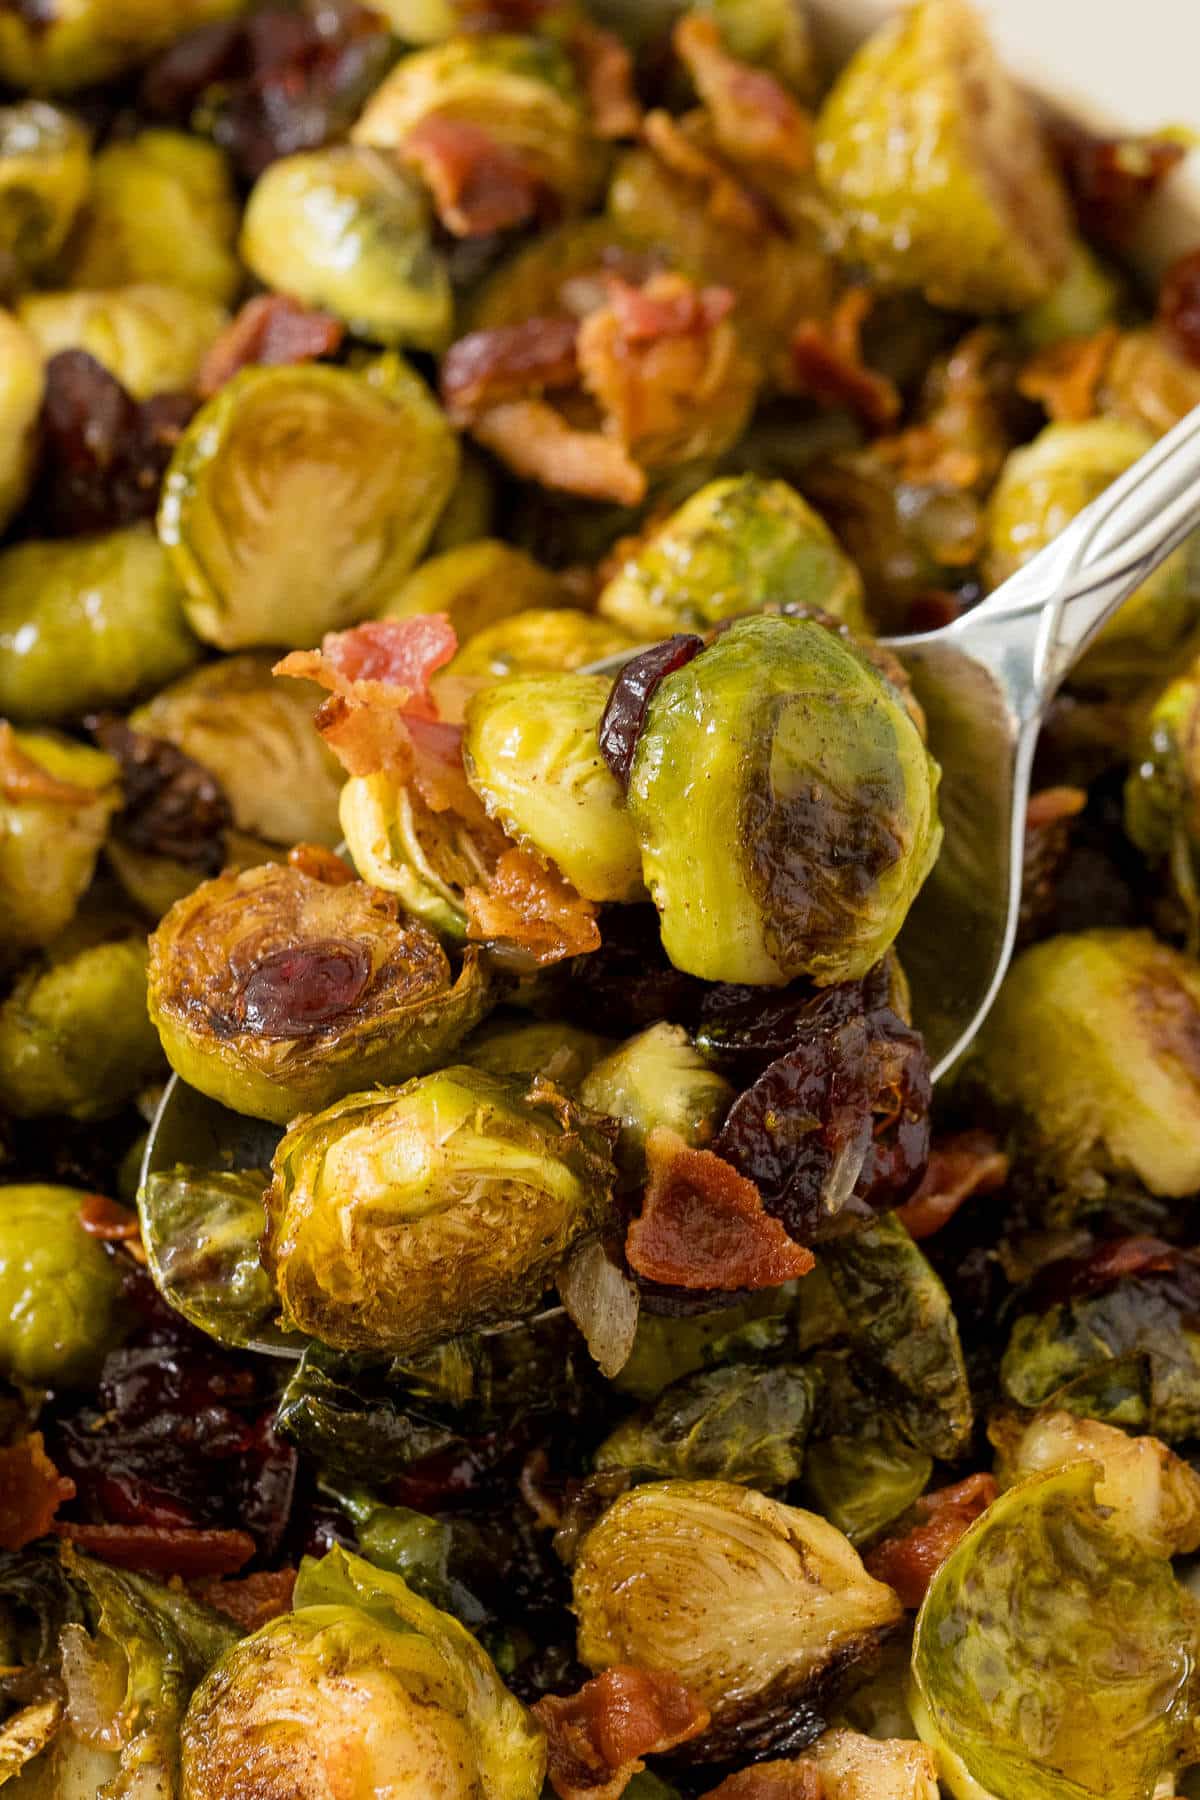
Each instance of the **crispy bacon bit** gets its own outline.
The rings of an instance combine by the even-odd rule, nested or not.
[[[991,1134],[981,1130],[968,1130],[948,1139],[931,1150],[926,1173],[916,1194],[896,1211],[896,1216],[906,1227],[913,1238],[919,1241],[931,1236],[952,1218],[964,1202],[976,1193],[991,1191],[1001,1186],[1008,1176],[1009,1160]]]
[[[273,668],[276,674],[314,680],[331,692],[318,711],[316,723],[323,737],[351,774],[364,775],[384,770],[406,776],[414,765],[414,743],[409,723],[436,721],[436,708],[428,687],[430,676],[454,656],[458,641],[446,614],[424,614],[401,620],[368,621],[341,633],[326,633],[319,651],[292,652]]]
[[[200,395],[208,399],[245,366],[298,364],[333,354],[339,347],[346,331],[341,322],[325,312],[309,309],[292,297],[281,294],[262,294],[247,301],[211,347],[203,363],[197,384]]]
[[[632,1269],[643,1278],[669,1286],[705,1290],[757,1289],[775,1286],[809,1273],[815,1261],[810,1251],[792,1240],[779,1221],[766,1214],[758,1188],[716,1153],[691,1148],[677,1133],[658,1127],[647,1137],[648,1178],[641,1215],[629,1225],[625,1253]]]
[[[467,887],[464,898],[468,919],[468,940],[516,948],[540,967],[597,949],[601,941],[593,904],[582,899],[557,871],[547,869],[531,853],[513,846],[502,852],[486,887]]]
[[[54,1529],[81,1550],[115,1566],[162,1576],[178,1575],[186,1578],[235,1574],[255,1553],[255,1540],[244,1531],[151,1525],[90,1524],[62,1521]]]
[[[678,274],[658,273],[639,287],[614,275],[607,276],[608,303],[617,320],[625,340],[631,345],[653,342],[661,338],[703,334],[718,325],[733,309],[736,299],[730,289],[714,286],[698,289]]]
[[[1098,391],[1120,336],[1117,326],[1109,326],[1090,336],[1070,339],[1047,346],[1026,363],[1018,378],[1017,387],[1023,396],[1043,406],[1053,420],[1080,423],[1095,416],[1098,409]]]
[[[593,132],[602,139],[613,140],[636,136],[641,125],[642,110],[634,89],[632,55],[616,34],[581,19],[574,27],[569,46],[590,111]]]
[[[697,141],[692,115],[683,123],[668,112],[657,109],[647,114],[643,124],[643,136],[648,146],[669,171],[704,189],[704,203],[715,224],[738,231],[751,238],[760,236],[771,229],[771,214],[764,202],[756,195],[704,145]]]
[[[1063,123],[1052,130],[1052,142],[1070,190],[1083,234],[1120,249],[1129,243],[1154,195],[1187,153],[1182,145],[1159,137],[1097,137],[1080,127]]]
[[[189,1583],[189,1592],[200,1602],[224,1614],[248,1634],[290,1609],[297,1571],[289,1566],[278,1570],[259,1570],[241,1578],[231,1580],[216,1576],[204,1576]]]
[[[545,400],[515,400],[491,408],[477,421],[472,433],[481,445],[498,456],[518,477],[586,498],[609,500],[625,506],[637,506],[647,494],[647,477],[622,443],[597,431],[575,429]]]
[[[96,791],[55,777],[21,749],[13,727],[8,721],[0,720],[0,796],[15,805],[26,803],[44,803],[69,807],[78,807],[90,804],[97,798]]]
[[[797,326],[791,344],[792,373],[796,387],[823,405],[849,407],[870,430],[882,431],[898,417],[902,405],[900,394],[891,380],[867,368],[862,358],[861,329],[873,303],[871,292],[864,286],[852,286],[841,295],[828,321],[806,319]]]
[[[740,161],[761,162],[796,175],[812,167],[813,137],[811,120],[773,75],[731,56],[725,49],[715,21],[698,13],[689,13],[677,25],[672,38],[676,52],[688,68],[700,96],[711,117],[717,142],[724,152]]]
[[[75,1483],[60,1473],[46,1453],[42,1433],[35,1432],[0,1450],[0,1551],[18,1551],[51,1529],[58,1508],[76,1497]]]
[[[732,1775],[705,1796],[703,1800],[826,1800],[826,1790],[818,1767],[806,1758],[793,1761],[783,1760],[758,1764]]]
[[[1166,272],[1160,288],[1156,318],[1177,350],[1192,364],[1200,366],[1200,248],[1177,259]]]
[[[497,404],[573,386],[579,376],[576,349],[578,322],[567,317],[543,317],[468,334],[450,347],[442,363],[440,383],[443,402],[454,422],[466,425]]]
[[[355,876],[345,861],[331,849],[326,846],[302,842],[289,850],[287,858],[288,865],[310,878],[331,886],[344,886],[354,882]]]
[[[218,874],[225,860],[225,834],[234,823],[232,809],[219,780],[205,767],[168,740],[132,730],[124,720],[108,714],[91,716],[85,721],[99,746],[120,763],[125,803],[114,824],[114,834],[136,851],[170,858],[205,875]]]
[[[430,190],[441,224],[456,237],[464,238],[485,236],[521,225],[536,217],[546,189],[539,175],[520,156],[474,122],[433,114],[423,119],[405,136],[400,153],[414,166]]]
[[[916,1501],[916,1510],[923,1520],[902,1536],[886,1538],[867,1554],[863,1562],[871,1574],[893,1588],[907,1609],[918,1609],[933,1576],[967,1530],[995,1499],[999,1488],[991,1474],[977,1473],[958,1483],[926,1494]]]
[[[547,1734],[549,1780],[560,1800],[617,1800],[635,1774],[643,1770],[645,1755],[664,1752],[696,1737],[707,1728],[711,1715],[676,1676],[619,1665],[586,1682],[578,1692],[566,1697],[546,1696],[532,1708]]]
[[[108,1242],[124,1242],[137,1238],[139,1234],[139,1223],[136,1213],[103,1194],[90,1194],[83,1200],[79,1215],[81,1227],[87,1234]]]

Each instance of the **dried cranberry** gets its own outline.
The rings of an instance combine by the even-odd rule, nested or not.
[[[651,698],[664,678],[687,664],[704,648],[703,639],[693,634],[677,634],[631,658],[614,681],[599,727],[599,746],[606,763],[623,788],[627,788],[636,747],[642,731]]]
[[[707,988],[701,997],[694,1036],[699,1047],[719,1062],[729,1075],[749,1081],[801,1040],[851,1018],[889,1007],[891,982],[886,964],[877,965],[860,981],[819,988],[804,980],[779,991],[720,982]]]
[[[1157,317],[1179,350],[1191,363],[1200,365],[1200,248],[1177,259],[1166,272],[1160,288]]]
[[[1132,1236],[1103,1240],[1084,1255],[1057,1258],[1039,1270],[1032,1283],[1029,1302],[1038,1310],[1103,1291],[1130,1277],[1173,1276],[1179,1289],[1200,1287],[1200,1264],[1183,1252],[1152,1236]]]
[[[1074,125],[1060,124],[1053,129],[1050,137],[1068,186],[1083,234],[1119,249],[1127,244],[1163,182],[1184,157],[1184,148],[1171,141],[1146,137],[1100,137]]]
[[[124,721],[109,715],[95,715],[87,721],[97,743],[121,764],[124,805],[113,826],[117,838],[139,852],[168,857],[208,876],[219,872],[225,861],[225,833],[233,824],[232,810],[217,777],[169,741],[132,730]]]
[[[352,1010],[368,985],[372,970],[370,953],[362,944],[331,940],[276,951],[258,961],[241,980],[233,1008],[238,1028],[264,1038],[294,1038],[318,1033]]]
[[[545,978],[549,1003],[559,1015],[598,1031],[622,1038],[663,1020],[690,1026],[699,1010],[706,985],[673,967],[662,946],[657,913],[652,906],[617,906],[602,915],[600,948],[550,971]]]

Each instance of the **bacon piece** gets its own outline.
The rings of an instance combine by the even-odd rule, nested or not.
[[[245,366],[298,364],[330,355],[338,349],[346,331],[341,322],[328,313],[308,308],[294,298],[281,294],[262,294],[247,301],[209,349],[201,368],[197,384],[201,397],[208,399]]]
[[[137,1238],[139,1234],[139,1223],[136,1213],[107,1196],[91,1193],[84,1200],[80,1208],[80,1224],[86,1233],[108,1242],[122,1242]]]
[[[576,349],[578,326],[574,319],[553,316],[530,319],[519,323],[470,333],[451,346],[442,363],[440,381],[442,400],[454,422],[465,425],[496,404],[573,386],[579,376]]]
[[[248,1634],[290,1609],[297,1572],[295,1568],[287,1567],[277,1570],[259,1570],[239,1579],[227,1579],[217,1576],[204,1576],[189,1583],[189,1591],[200,1602],[224,1614]]]
[[[53,775],[23,751],[18,742],[14,729],[8,721],[0,720],[0,796],[14,804],[29,803],[46,803],[74,807],[90,805],[98,798],[96,790],[69,782]]]
[[[343,859],[327,846],[304,842],[296,845],[288,851],[287,864],[312,879],[334,887],[352,884],[356,877]]]
[[[325,634],[320,651],[293,651],[274,666],[274,674],[314,680],[331,691],[315,719],[319,731],[350,773],[364,775],[383,770],[406,776],[413,767],[414,747],[410,723],[436,721],[436,708],[429,690],[429,677],[455,655],[458,640],[446,614],[424,614],[401,620],[369,621],[343,632]]]
[[[50,1530],[58,1508],[76,1497],[75,1483],[60,1473],[45,1451],[43,1434],[35,1432],[0,1450],[0,1551],[18,1551]]]
[[[55,1530],[79,1549],[117,1567],[165,1576],[178,1575],[185,1578],[234,1574],[256,1553],[255,1540],[244,1531],[154,1525],[88,1524],[71,1521],[58,1523]]]
[[[918,1242],[931,1236],[952,1218],[963,1203],[975,1193],[992,1191],[1003,1184],[1008,1175],[1009,1160],[991,1134],[981,1130],[967,1130],[932,1148],[925,1175],[915,1195],[896,1210],[896,1216]]]
[[[575,25],[570,40],[570,51],[590,109],[592,129],[596,136],[608,141],[637,136],[642,120],[642,110],[634,89],[632,56],[627,48],[614,33],[583,20]]]
[[[677,1676],[618,1665],[587,1681],[573,1696],[546,1696],[532,1708],[547,1734],[549,1780],[560,1800],[617,1800],[635,1774],[643,1770],[645,1755],[664,1752],[694,1738],[708,1727],[710,1714]]]
[[[1023,396],[1043,406],[1055,421],[1082,422],[1095,417],[1098,410],[1098,392],[1121,334],[1116,326],[1109,326],[1088,337],[1069,339],[1046,347],[1027,362],[1018,377],[1017,386]]]
[[[816,1263],[811,1252],[791,1239],[780,1222],[765,1212],[758,1188],[716,1153],[689,1147],[680,1135],[659,1126],[648,1135],[646,1147],[648,1174],[641,1215],[629,1225],[625,1251],[630,1268],[647,1280],[687,1289],[756,1289],[776,1286],[808,1273]]]
[[[707,148],[696,140],[686,127],[696,118],[692,114],[684,124],[667,111],[656,109],[646,115],[643,125],[643,137],[649,148],[672,173],[704,189],[706,207],[714,223],[738,231],[751,238],[760,237],[771,229],[771,214],[763,201],[753,193]]]
[[[526,223],[536,216],[545,188],[540,176],[520,156],[474,122],[433,114],[424,119],[405,135],[400,154],[415,167],[432,194],[439,219],[448,231],[460,238],[484,236]]]
[[[473,886],[466,888],[464,901],[468,917],[468,940],[509,945],[527,954],[540,966],[596,950],[601,942],[593,904],[583,900],[556,870],[547,869],[530,853],[515,846],[504,850],[486,887]]]
[[[818,1767],[807,1758],[795,1761],[776,1761],[757,1764],[730,1776],[716,1788],[709,1791],[703,1800],[825,1800],[826,1790]]]
[[[699,289],[679,274],[658,273],[639,286],[612,275],[607,277],[608,303],[628,344],[652,342],[663,337],[699,335],[711,330],[730,314],[736,299],[729,289],[717,285]]]
[[[792,377],[797,388],[824,405],[850,407],[870,430],[881,431],[898,417],[902,402],[894,383],[864,365],[861,344],[861,327],[874,302],[870,291],[862,286],[852,286],[839,298],[828,321],[809,319],[798,324],[791,343]]]
[[[923,1600],[932,1577],[968,1529],[998,1495],[997,1481],[988,1473],[977,1473],[954,1485],[939,1489],[917,1499],[915,1511],[924,1519],[904,1535],[885,1539],[865,1555],[864,1565],[871,1574],[893,1588],[907,1609],[916,1610]]]
[[[674,27],[673,46],[686,67],[711,118],[717,144],[732,158],[764,163],[792,174],[801,174],[813,166],[813,132],[810,118],[775,77],[728,54],[714,20],[697,13],[689,13]]]
[[[621,442],[601,432],[576,429],[547,402],[531,398],[494,406],[480,417],[472,431],[479,443],[502,459],[517,476],[587,498],[612,501],[625,506],[637,506],[646,495],[647,477]]]

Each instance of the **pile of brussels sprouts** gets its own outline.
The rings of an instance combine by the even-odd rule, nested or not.
[[[1200,1790],[1200,561],[1183,545],[1099,637],[1053,710],[1037,754],[1018,955],[979,1041],[934,1097],[904,969],[904,920],[939,854],[938,767],[902,668],[876,638],[954,619],[1022,564],[1200,399],[1200,256],[1148,292],[1130,248],[1179,145],[1048,134],[1000,67],[968,0],[915,0],[832,74],[799,0],[41,0],[0,11],[0,1787],[36,1800],[1162,1800]]]

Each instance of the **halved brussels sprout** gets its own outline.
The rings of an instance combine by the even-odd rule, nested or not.
[[[0,290],[10,292],[24,288],[50,265],[62,247],[88,191],[90,178],[88,133],[75,116],[39,100],[25,100],[0,108]]]
[[[229,319],[225,309],[206,296],[172,285],[140,283],[95,290],[79,289],[27,294],[17,301],[17,315],[48,358],[66,350],[83,350],[95,358],[139,401],[165,391],[192,389],[206,354]]]
[[[266,1225],[264,1194],[270,1175],[264,1170],[201,1170],[180,1167],[152,1173],[137,1197],[142,1240],[156,1287],[175,1311],[220,1343],[232,1348],[289,1342],[272,1324],[279,1305],[275,1288],[260,1259],[260,1244]]]
[[[28,331],[6,312],[0,311],[0,533],[4,530],[27,499],[36,468],[39,417],[45,386],[44,361],[39,347]]]
[[[1065,1198],[1095,1199],[1103,1194],[1108,1177],[1128,1170],[1154,1194],[1177,1196],[1193,1193],[1200,1181],[1200,967],[1147,932],[1098,929],[1049,939],[1022,952],[1013,964],[966,1067],[966,1079],[981,1086],[995,1106],[1012,1116],[1033,1160]]]
[[[189,617],[205,640],[226,649],[260,645],[311,646],[322,634],[376,613],[414,564],[454,484],[458,458],[455,438],[425,385],[396,355],[385,355],[363,372],[319,365],[243,369],[201,409],[178,444],[168,471],[159,516],[159,532],[186,591]],[[315,520],[321,530],[297,529],[298,522]]]
[[[461,648],[440,677],[444,693],[455,680],[472,683],[496,681],[510,675],[572,673],[604,658],[637,648],[638,640],[621,628],[588,612],[559,608],[550,611],[540,608],[521,612],[483,628]]]
[[[609,1220],[613,1174],[609,1145],[598,1121],[545,1081],[526,1083],[458,1065],[376,1094],[355,1094],[317,1115],[297,1122],[277,1149],[268,1200],[267,1260],[275,1272],[286,1322],[340,1348],[408,1353],[474,1327],[517,1317],[532,1307],[552,1281],[573,1243]]]
[[[386,155],[363,146],[338,145],[277,160],[260,176],[247,202],[240,242],[241,257],[254,274],[269,287],[335,313],[356,336],[383,344],[440,352],[450,340],[454,305],[447,268],[431,242],[429,206],[420,184]]]
[[[93,748],[45,734],[17,733],[0,721],[0,967],[27,949],[50,943],[70,921],[91,879],[110,818],[121,806],[119,766],[113,758]]]
[[[539,1800],[547,1757],[541,1728],[502,1683],[488,1656],[462,1624],[409,1589],[403,1580],[337,1547],[318,1562],[306,1558],[297,1581],[293,1612],[275,1619],[227,1651],[193,1695],[182,1730],[182,1800],[225,1800],[251,1782],[262,1800],[370,1800],[386,1794],[390,1800]]]
[[[125,1324],[120,1309],[121,1277],[110,1252],[83,1228],[80,1211],[87,1195],[67,1187],[32,1184],[0,1186],[0,1373],[30,1387],[82,1386],[93,1381],[107,1352],[120,1340]]]
[[[818,178],[837,211],[846,254],[881,284],[920,288],[934,304],[971,311],[1023,310],[1045,297],[1068,267],[1072,238],[1067,199],[1043,144],[1039,126],[991,47],[982,21],[965,0],[924,0],[874,33],[844,68],[819,114],[816,147]]]
[[[529,1081],[540,1075],[574,1096],[588,1073],[612,1047],[612,1039],[559,1020],[544,1020],[512,1016],[488,1020],[460,1048],[461,1061],[491,1074],[517,1077]]]
[[[15,87],[51,92],[67,92],[105,82],[133,68],[187,32],[241,10],[246,0],[57,0],[51,13],[33,12],[24,7],[0,12],[0,79]]]
[[[574,1596],[580,1660],[593,1672],[626,1663],[676,1674],[712,1711],[713,1731],[720,1736],[780,1708],[792,1722],[803,1695],[836,1665],[847,1667],[900,1618],[902,1609],[893,1591],[870,1577],[845,1537],[820,1517],[724,1481],[665,1481],[636,1488],[618,1498],[585,1537],[574,1568]]]
[[[586,900],[633,901],[643,892],[637,839],[618,782],[600,752],[597,732],[613,684],[608,676],[561,673],[509,677],[474,695],[467,707],[463,754],[468,781],[507,834],[556,866]]]
[[[1153,705],[1134,748],[1124,794],[1124,818],[1127,835],[1148,858],[1165,866],[1172,884],[1193,923],[1200,914],[1200,674],[1200,662],[1193,662],[1186,671],[1167,684]]]
[[[468,951],[456,978],[438,942],[418,923],[401,919],[396,903],[359,883],[328,885],[289,866],[269,865],[207,881],[173,907],[150,939],[149,1008],[168,1059],[185,1081],[234,1110],[281,1123],[375,1082],[396,1081],[437,1065],[482,1017],[491,1004],[491,986],[473,951]]]
[[[870,1543],[910,1509],[929,1484],[933,1464],[931,1456],[913,1443],[891,1408],[871,1389],[869,1369],[854,1352],[822,1351],[807,1365],[819,1386],[818,1409],[807,1441],[801,1482],[796,1495],[845,1534],[856,1547]]]
[[[429,613],[446,613],[461,646],[487,628],[531,608],[549,609],[566,604],[558,577],[522,551],[496,538],[483,538],[440,551],[413,570],[381,611],[381,618],[402,618]]]
[[[1065,274],[1044,299],[1021,315],[1019,325],[1022,338],[1035,349],[1093,334],[1115,321],[1122,294],[1121,283],[1084,241],[1078,239],[1073,246]]]
[[[31,1118],[57,1114],[83,1120],[101,1118],[118,1110],[161,1070],[161,1050],[146,1011],[146,945],[143,936],[126,936],[116,940],[52,949],[44,965],[28,967],[0,1007],[0,1107],[15,1117]]]
[[[1152,446],[1152,437],[1137,425],[1101,417],[1078,424],[1056,423],[1046,426],[1033,442],[1010,453],[989,502],[986,571],[990,582],[997,585],[1049,543],[1090,502]],[[1200,596],[1191,590],[1186,544],[1170,556],[1121,608],[1077,666],[1072,677],[1075,683],[1127,686],[1154,678],[1194,625],[1200,606]]]
[[[733,57],[770,71],[802,98],[811,98],[818,82],[814,46],[805,0],[694,0],[689,10],[712,18],[718,28],[725,48]]]
[[[643,872],[661,916],[663,944],[674,965],[703,979],[781,986],[803,973],[823,984],[862,977],[887,951],[936,858],[942,836],[935,805],[939,774],[902,695],[857,646],[814,620],[764,617],[736,621],[706,650],[662,681],[651,698],[633,760],[627,803],[641,843]]]
[[[340,804],[340,823],[354,865],[363,880],[399,898],[405,910],[451,941],[465,941],[468,920],[463,904],[463,888],[476,880],[485,884],[489,872],[476,854],[472,835],[452,813],[434,813],[410,785],[382,772],[363,777],[352,777],[344,784]]]
[[[137,526],[89,537],[49,541],[25,541],[0,551],[0,713],[19,721],[69,720],[95,708],[119,706],[179,675],[199,658],[200,648],[183,615],[180,593],[164,553],[150,530]]]
[[[651,1407],[621,1423],[599,1446],[593,1462],[599,1470],[627,1469],[638,1479],[725,1480],[768,1491],[782,1489],[797,1479],[803,1466],[805,1445],[815,1409],[816,1381],[808,1369],[796,1365],[759,1366],[732,1364],[689,1376],[665,1390]]]
[[[640,1310],[633,1348],[613,1385],[641,1401],[653,1399],[670,1385],[693,1373],[730,1359],[743,1360],[780,1352],[789,1343],[790,1317],[796,1283],[784,1287],[761,1290],[736,1303],[692,1316],[672,1318]]]
[[[1150,1800],[1162,1777],[1172,1772],[1190,1734],[1200,1614],[1165,1562],[1147,1551],[1093,1500],[1098,1465],[1085,1462],[1022,1482],[992,1504],[936,1571],[917,1621],[913,1650],[914,1716],[921,1735],[938,1754],[940,1774],[956,1794],[1007,1800],[1066,1800],[1066,1796],[1128,1796],[1130,1800]]]
[[[225,153],[211,142],[174,130],[147,129],[131,139],[109,142],[94,160],[90,194],[83,221],[71,244],[65,275],[71,286],[94,289],[114,288],[133,283],[164,283],[226,306],[234,300],[244,278],[234,251],[238,214],[237,202]]]
[[[710,482],[694,494],[643,543],[607,583],[598,602],[598,610],[638,638],[649,639],[682,631],[703,631],[721,621],[762,610],[767,605],[818,608],[861,630],[866,626],[862,580],[820,517],[787,483],[744,475]]]
[[[403,42],[415,45],[434,44],[453,34],[461,22],[460,0],[381,0],[374,9],[386,19],[394,32]]]
[[[645,1141],[651,1130],[664,1126],[694,1147],[709,1147],[734,1097],[734,1088],[699,1053],[683,1028],[662,1022],[627,1040],[594,1065],[579,1090],[585,1105],[618,1121],[620,1129],[614,1156],[626,1184],[640,1187],[646,1176]]]
[[[230,805],[236,829],[286,847],[302,842],[335,845],[340,837],[338,809],[342,783],[340,768],[313,726],[314,713],[323,695],[314,684],[272,676],[273,656],[247,653],[207,663],[165,688],[129,716],[132,729],[172,743],[215,775]]]

